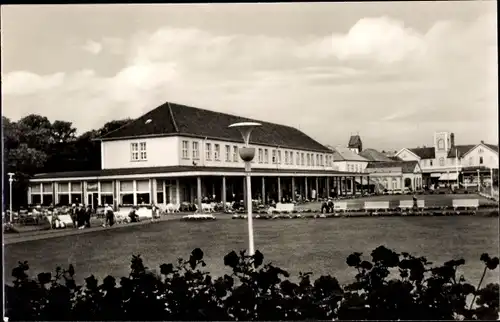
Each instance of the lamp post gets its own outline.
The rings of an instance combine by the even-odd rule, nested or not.
[[[10,222],[11,224],[13,220],[12,205],[12,184],[14,180],[13,175],[14,177],[14,173],[8,173],[9,179],[9,206],[10,218]]]
[[[255,127],[261,126],[261,123],[251,122],[242,122],[238,123],[230,124],[229,128],[237,128],[240,132],[243,138],[246,147],[239,149],[239,154],[242,159],[245,163],[246,186],[247,200],[248,229],[249,247],[249,254],[250,256],[254,255],[254,249],[253,226],[252,210],[251,175],[251,162],[255,155],[255,149],[250,147],[249,144],[250,135],[252,131]]]

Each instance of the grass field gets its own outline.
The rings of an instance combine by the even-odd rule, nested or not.
[[[321,274],[332,274],[344,283],[354,277],[354,272],[345,263],[345,258],[355,250],[369,254],[376,246],[383,245],[400,252],[405,251],[421,256],[427,256],[429,260],[437,262],[464,257],[466,261],[466,278],[475,284],[479,280],[483,267],[478,259],[483,252],[498,256],[498,218],[472,217],[403,217],[387,218],[367,217],[327,220],[254,221],[256,248],[264,253],[266,261],[271,261],[295,275],[301,272],[312,271],[317,276]],[[149,225],[125,227],[114,230],[103,230],[79,235],[5,245],[5,272],[7,281],[11,280],[10,273],[19,260],[29,260],[32,275],[45,271],[53,271],[57,265],[66,266],[70,263],[75,265],[78,280],[81,281],[91,273],[102,279],[109,273],[117,277],[128,275],[131,255],[141,253],[148,267],[157,268],[161,263],[175,262],[178,257],[188,257],[192,249],[199,247],[205,251],[208,270],[218,276],[230,272],[223,265],[223,256],[232,250],[238,251],[247,247],[246,221],[224,219],[211,222],[195,222],[167,221]],[[487,282],[498,281],[498,270],[486,277]]]

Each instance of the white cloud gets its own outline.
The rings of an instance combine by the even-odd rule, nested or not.
[[[101,43],[93,41],[94,40],[90,40],[81,48],[88,52],[94,55],[96,55],[100,53],[102,51],[103,47]]]
[[[111,38],[88,42],[86,48],[104,58],[106,53],[125,54],[127,65],[112,77],[103,77],[97,71],[87,70],[69,74],[37,75],[26,72],[13,72],[4,77],[3,94],[7,96],[6,114],[15,118],[35,105],[38,113],[73,121],[82,130],[99,126],[108,120],[130,116],[135,117],[167,100],[294,125],[300,120],[303,131],[320,138],[327,131],[326,143],[334,143],[336,135],[353,131],[352,126],[365,128],[366,135],[376,135],[381,128],[370,126],[375,122],[390,122],[391,126],[382,128],[397,137],[402,124],[421,122],[419,134],[426,125],[431,118],[435,122],[463,122],[462,114],[476,121],[482,118],[489,120],[496,106],[496,80],[491,70],[496,59],[496,29],[492,31],[492,23],[482,19],[468,24],[458,24],[452,21],[436,23],[428,32],[418,32],[389,17],[362,18],[344,34],[333,34],[307,39],[241,35],[216,35],[205,30],[164,27],[152,33],[139,32],[127,40]],[[339,120],[334,127],[328,126],[327,120]],[[483,109],[483,113],[473,114],[473,108]],[[15,110],[21,101],[27,107]],[[24,94],[32,94],[31,100],[25,99]]]
[[[64,83],[65,77],[65,73],[61,72],[50,75],[39,75],[26,71],[15,71],[17,72],[12,72],[4,76],[2,82],[3,84],[2,89],[3,95],[29,95],[38,93],[43,95],[43,92],[62,86]]]

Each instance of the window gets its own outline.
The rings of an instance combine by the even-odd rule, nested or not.
[[[479,158],[479,164],[483,164],[483,158],[481,155]]]
[[[430,166],[433,166],[433,160],[429,160]]]
[[[258,163],[263,163],[263,150],[264,149],[260,148],[258,150]]]
[[[285,151],[284,155],[285,153],[285,164],[289,164],[289,152],[287,151]]]
[[[314,154],[311,154],[311,166],[315,166],[315,161]]]
[[[318,154],[316,154],[316,165],[319,166],[320,166],[320,155]]]
[[[200,142],[194,141],[192,143],[192,158],[195,160],[199,160],[200,157],[199,152],[199,143]]]
[[[294,152],[290,151],[290,156],[289,154],[290,159],[290,163],[288,164],[293,165],[294,163]]]
[[[139,160],[138,143],[131,143],[131,160],[133,161],[137,161]]]
[[[220,145],[218,144],[214,144],[214,160],[216,161],[220,161]]]
[[[267,165],[269,162],[269,156],[268,149],[265,149],[264,152],[264,161]]]
[[[231,160],[231,149],[230,145],[226,145],[225,147],[226,159],[225,157],[226,162],[230,162]]]
[[[439,139],[437,143],[438,143],[438,149],[440,150],[444,150],[445,146],[444,148],[444,141],[443,139]]]
[[[300,153],[298,152],[296,152],[296,165],[301,165],[300,158]]]
[[[131,161],[136,161],[143,160],[141,161],[147,160],[146,143],[147,142],[139,142],[141,143],[133,142],[135,143],[131,143]]]
[[[301,153],[301,165],[305,165],[305,154],[303,153]]]
[[[147,142],[141,142],[140,145],[140,160],[144,161],[147,160],[146,143]]]
[[[182,158],[185,159],[189,159],[189,142],[187,140],[183,140],[182,143]]]
[[[237,146],[233,146],[233,162],[238,162],[238,148]]]
[[[311,164],[311,156],[308,152],[306,155],[307,164],[305,165],[310,166]]]
[[[277,160],[277,151],[273,149],[272,152],[272,163],[275,164],[276,164]]]
[[[205,151],[206,155],[206,160],[211,160],[212,154],[211,143],[206,143]]]
[[[440,166],[444,166],[445,164],[444,158],[441,157],[439,160],[439,164]]]
[[[279,149],[277,152],[277,163],[280,164],[281,164],[282,161],[281,156],[281,152]]]

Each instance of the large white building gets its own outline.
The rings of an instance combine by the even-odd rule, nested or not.
[[[200,202],[206,197],[221,201],[244,200],[244,164],[237,151],[244,143],[237,129],[227,128],[232,123],[252,120],[236,116],[167,102],[133,121],[101,138],[101,170],[37,174],[32,178],[28,193],[29,204],[68,204],[79,202],[93,206],[111,204],[115,206],[160,203]],[[280,200],[284,197],[295,198],[295,191],[308,198],[314,188],[318,196],[327,197],[335,189],[339,194],[356,193],[356,186],[349,183],[362,179],[367,174],[350,168],[335,169],[333,152],[297,129],[288,126],[258,121],[263,125],[252,132],[250,145],[256,148],[256,155],[252,167],[252,198],[264,200]]]
[[[471,184],[477,184],[478,177],[486,177],[490,178],[490,173],[491,169],[498,170],[499,159],[498,156],[498,145],[487,144],[483,142],[475,145],[456,145],[454,134],[449,132],[436,132],[434,135],[434,147],[404,148],[399,151],[396,156],[403,160],[412,161],[417,161],[421,167],[424,178],[424,184],[428,185],[446,182],[454,183],[459,182],[464,185]]]

